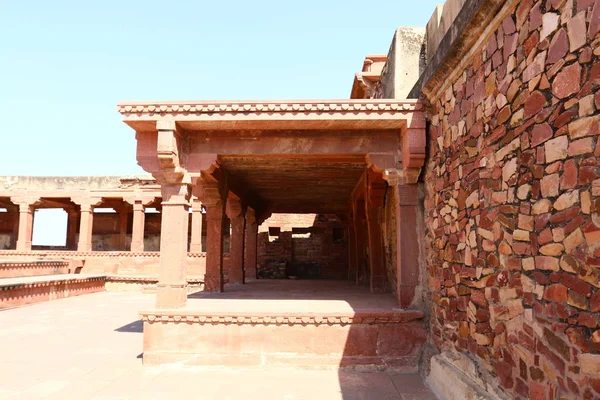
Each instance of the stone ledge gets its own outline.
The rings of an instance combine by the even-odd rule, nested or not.
[[[342,100],[294,100],[287,102],[272,102],[250,101],[241,102],[233,101],[211,102],[161,102],[153,103],[145,102],[119,103],[117,107],[118,111],[125,116],[140,114],[161,115],[165,113],[174,114],[216,114],[229,113],[233,114],[260,113],[302,113],[343,112],[352,113],[356,111],[368,112],[391,111],[405,111],[420,110],[423,106],[415,100],[406,100],[402,101],[392,100],[350,100],[344,99]]]
[[[125,281],[129,282],[152,283],[157,284],[160,278],[156,276],[147,276],[125,275],[107,275],[107,282],[118,282]],[[203,278],[198,277],[196,278],[190,278],[186,279],[188,284],[200,284],[204,282]]]
[[[0,291],[6,291],[15,289],[51,286],[58,283],[63,284],[68,284],[89,281],[106,281],[106,275],[75,275],[69,274],[67,275],[41,276],[13,278],[6,278],[0,279]]]
[[[42,266],[68,266],[70,262],[62,260],[4,260],[0,260],[0,268],[11,267],[27,267],[32,268]]]
[[[50,251],[42,250],[23,251],[11,250],[0,250],[0,256],[9,257],[31,257],[50,256],[67,258],[71,259],[76,258],[91,258],[112,257],[159,258],[161,252],[156,252],[152,251],[144,252],[114,251],[96,251],[84,252],[64,250],[48,250]],[[187,256],[190,258],[206,258],[206,252],[198,253],[192,253],[188,252]],[[0,263],[6,262],[3,259]],[[45,261],[43,260],[34,260],[37,261]]]
[[[422,319],[424,313],[420,311],[378,312],[361,312],[353,314],[340,313],[336,314],[304,313],[278,313],[256,312],[252,313],[246,312],[208,312],[200,310],[167,310],[140,311],[142,321],[150,323],[181,323],[239,325],[352,325],[360,324],[369,325],[378,325],[399,324]]]

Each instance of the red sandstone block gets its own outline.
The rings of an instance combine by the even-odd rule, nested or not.
[[[592,313],[580,312],[578,320],[578,324],[581,325],[585,326],[589,328],[596,328],[598,325],[598,316]]]
[[[552,284],[545,288],[543,297],[547,300],[555,302],[566,302],[568,297],[567,296],[567,287],[561,284]]]

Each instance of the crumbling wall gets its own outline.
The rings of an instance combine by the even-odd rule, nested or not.
[[[479,28],[477,43],[460,54],[454,71],[436,71],[438,81],[443,82],[440,88],[425,90],[431,103],[428,155],[424,180],[426,187],[425,210],[430,295],[432,299],[430,326],[432,341],[440,351],[451,349],[461,352],[490,373],[511,397],[544,399],[559,398],[594,399],[600,394],[600,91],[600,0],[507,1],[491,24]]]

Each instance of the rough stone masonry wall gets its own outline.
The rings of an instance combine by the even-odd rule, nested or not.
[[[429,130],[429,155],[424,180],[426,185],[425,216],[432,309],[430,329],[433,341],[440,350],[452,348],[468,354],[496,377],[501,386],[511,397],[541,399],[570,398],[592,399],[600,396],[600,37],[600,0],[523,0],[503,19],[495,31],[475,50],[470,60],[432,106],[432,118]]]

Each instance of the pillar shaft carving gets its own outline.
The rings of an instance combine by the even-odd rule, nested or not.
[[[161,188],[163,200],[162,205],[160,256],[160,270],[159,281],[157,285],[157,308],[179,308],[184,306],[187,298],[186,277],[188,226],[189,220],[189,205],[190,193],[188,184],[163,184]]]
[[[199,180],[195,188],[206,209],[207,230],[206,235],[206,262],[205,285],[204,290],[207,292],[222,292],[224,288],[223,269],[223,230],[225,211],[225,194],[223,188],[218,183]]]
[[[397,245],[396,252],[396,275],[397,285],[396,289],[399,305],[403,308],[407,308],[412,304],[419,281],[419,250],[417,222],[417,217],[419,213],[418,206],[418,186],[415,184],[404,185],[398,184],[392,187],[395,193],[396,202],[395,204]]]
[[[245,274],[244,276],[246,280],[250,279],[251,280],[257,278],[257,246],[258,224],[256,218],[255,211],[248,207],[246,213],[245,241],[244,252],[244,264]]]
[[[27,197],[14,197],[10,200],[19,206],[19,219],[16,249],[22,251],[28,251],[32,249],[33,219],[34,221],[34,204],[39,201],[39,198]]]
[[[190,248],[190,252],[195,253],[202,253],[202,236],[203,224],[202,203],[199,199],[195,198],[192,202],[192,215]]]
[[[132,228],[131,251],[134,252],[144,252],[144,242],[145,220],[145,207],[142,201],[135,201],[133,205],[133,219]]]
[[[227,199],[226,212],[227,216],[230,220],[231,226],[230,249],[229,255],[230,263],[230,267],[228,275],[230,284],[245,283],[244,276],[244,248],[245,226],[245,212],[244,207],[240,199],[230,197]]]
[[[388,291],[389,287],[385,265],[383,239],[383,235],[380,218],[382,210],[386,186],[384,182],[378,182],[367,179],[367,190],[365,206],[365,211],[367,223],[367,229],[369,250],[370,279],[369,284],[371,292],[379,293]],[[367,178],[371,178],[368,173]]]
[[[367,264],[368,266],[366,249],[367,241],[365,210],[365,203],[362,199],[353,201],[354,230],[355,240],[355,249],[356,271],[354,279],[357,285],[367,285]]]

